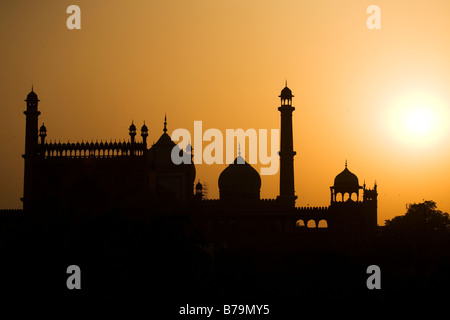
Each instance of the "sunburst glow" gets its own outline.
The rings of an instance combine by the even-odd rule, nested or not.
[[[429,134],[433,129],[437,122],[436,115],[433,110],[424,106],[414,106],[405,110],[404,121],[404,129],[412,135],[419,135],[421,136]]]
[[[448,124],[448,114],[444,106],[444,101],[433,94],[422,92],[417,92],[401,96],[393,102],[390,108],[390,128],[394,135],[402,144],[406,144],[410,146],[431,146],[439,142],[447,130]]]

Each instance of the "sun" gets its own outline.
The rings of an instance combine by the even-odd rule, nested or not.
[[[431,108],[424,106],[412,106],[404,110],[403,121],[403,129],[405,133],[413,137],[421,137],[431,134],[433,129],[437,122],[436,113]]]
[[[390,112],[389,119],[391,132],[398,142],[413,147],[432,146],[441,141],[447,130],[449,123],[448,122],[449,115],[445,105],[444,100],[433,94],[426,92],[413,92],[400,96],[394,100],[389,108]]]

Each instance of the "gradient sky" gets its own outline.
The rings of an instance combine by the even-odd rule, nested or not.
[[[349,169],[370,186],[377,180],[379,191],[378,224],[405,212],[406,203],[434,200],[442,211],[450,211],[450,135],[449,131],[450,85],[450,1],[314,0],[253,0],[81,1],[4,1],[0,2],[0,95],[1,99],[0,136],[1,145],[0,190],[0,208],[20,208],[23,184],[23,162],[25,123],[25,98],[32,84],[40,99],[40,123],[45,122],[49,139],[62,141],[128,139],[128,127],[133,119],[139,129],[144,119],[149,129],[149,142],[156,141],[162,133],[164,114],[167,113],[169,134],[178,127],[193,130],[193,120],[203,120],[203,128],[279,129],[279,94],[286,78],[294,96],[294,115],[295,183],[298,206],[327,206],[330,200],[329,189],[347,159]],[[208,184],[210,198],[218,198],[217,178],[226,165],[199,165],[196,177]],[[376,3],[381,9],[381,30],[370,30],[366,27],[367,7]],[[81,7],[81,30],[68,30],[66,9],[71,3]],[[278,176],[262,177],[262,198],[274,198],[278,193]],[[405,119],[420,127],[422,118],[427,118],[426,129],[415,131],[405,124]],[[418,108],[425,110],[425,114],[411,113]]]

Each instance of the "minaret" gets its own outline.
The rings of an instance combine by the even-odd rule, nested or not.
[[[134,144],[135,143],[136,129],[136,125],[135,127],[133,120],[132,123],[129,128],[129,133],[131,140],[131,144]]]
[[[144,147],[147,148],[147,142],[148,132],[148,128],[145,123],[145,120],[144,123],[142,127],[141,128],[141,136],[143,140]]]
[[[295,109],[292,105],[292,98],[294,97],[291,90],[287,86],[287,80],[286,85],[281,92],[280,97],[281,101],[281,105],[278,109],[281,114],[281,126],[280,149],[279,153],[280,159],[280,194],[277,199],[282,204],[291,207],[295,207],[295,202],[296,198],[294,188],[294,170],[293,163],[296,153],[293,149],[292,113]]]
[[[33,170],[38,142],[38,116],[41,114],[38,110],[38,104],[39,100],[37,95],[32,88],[31,92],[27,95],[26,102],[26,111],[24,111],[26,118],[25,148],[25,153],[22,157],[24,158],[24,186],[23,199],[22,197],[24,211],[30,211],[33,206],[32,200],[33,180]]]
[[[47,130],[44,123],[43,125],[42,123],[42,125],[39,130],[39,136],[41,139],[41,145],[44,145],[45,143],[45,138],[47,135]]]

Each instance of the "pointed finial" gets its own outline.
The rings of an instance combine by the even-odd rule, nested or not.
[[[167,131],[167,126],[166,128],[167,124],[166,114],[165,114],[164,129],[163,130],[165,134]]]
[[[346,158],[345,164],[345,168],[347,168],[347,160]]]
[[[33,90],[33,83],[32,85],[31,92],[35,92]]]
[[[287,78],[285,81],[285,85],[287,88]]]
[[[238,145],[238,156],[241,157],[241,153],[240,142]]]

